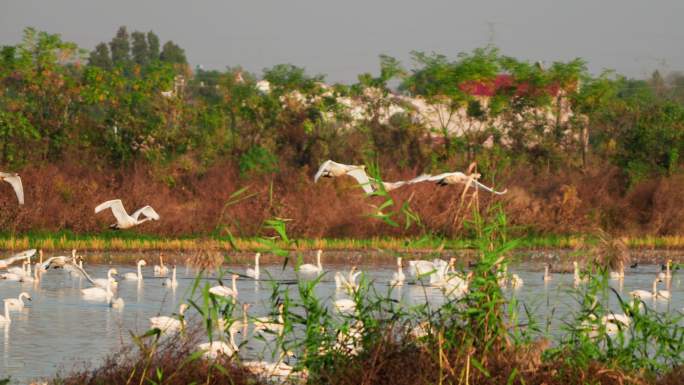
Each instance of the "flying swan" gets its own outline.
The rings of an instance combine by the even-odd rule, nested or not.
[[[4,181],[10,184],[13,188],[17,197],[19,204],[22,205],[24,204],[24,194],[23,187],[21,179],[18,174],[12,173],[0,172],[0,180]]]
[[[103,202],[94,209],[96,214],[106,209],[111,209],[112,213],[117,221],[117,223],[110,225],[110,228],[117,229],[127,229],[143,223],[150,220],[159,220],[160,216],[152,207],[148,205],[141,208],[136,211],[131,215],[127,213],[120,199],[117,199]],[[144,218],[140,219],[141,214]]]

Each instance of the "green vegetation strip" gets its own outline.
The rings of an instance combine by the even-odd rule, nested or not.
[[[81,235],[67,233],[14,235],[0,235],[0,250],[19,250],[33,248],[48,250],[64,250],[73,249],[95,251],[146,251],[156,250],[179,251],[214,250],[227,250],[236,249],[246,251],[264,250],[266,242],[261,238],[237,238],[232,240],[227,237],[189,237],[169,238],[120,233],[111,234]],[[311,249],[338,250],[436,250],[440,249],[455,250],[472,248],[472,239],[447,239],[434,237],[412,238],[394,238],[378,237],[365,239],[339,238],[301,239],[287,245],[282,242],[276,241],[277,247],[285,249],[307,250]],[[533,236],[520,239],[520,247],[530,249],[577,248],[584,245],[591,245],[597,242],[596,238],[577,235],[565,236]],[[684,237],[675,236],[649,237],[630,238],[625,241],[631,249],[653,248],[684,249]]]

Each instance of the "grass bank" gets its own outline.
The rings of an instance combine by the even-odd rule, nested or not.
[[[0,234],[0,250],[10,251],[36,248],[48,251],[77,249],[83,251],[214,251],[227,250],[258,251],[275,246],[281,249],[298,250],[380,250],[403,251],[464,250],[473,248],[473,241],[469,239],[449,239],[433,237],[408,238],[377,237],[364,239],[342,238],[299,239],[293,242],[260,238],[192,237],[169,238],[121,232],[115,233],[87,234],[78,234],[67,232],[59,233],[32,233],[21,235]],[[519,239],[520,248],[536,250],[553,249],[574,249],[584,246],[590,246],[598,242],[598,238],[579,235],[558,235],[554,236],[531,236]],[[625,239],[630,249],[671,249],[680,250],[684,249],[684,236],[665,236],[661,237],[635,237]]]

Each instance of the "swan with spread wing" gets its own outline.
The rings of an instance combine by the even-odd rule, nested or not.
[[[18,174],[12,173],[0,172],[0,180],[4,181],[10,184],[14,190],[20,205],[24,205],[24,194],[23,187],[21,179]]]
[[[116,229],[127,229],[143,223],[150,220],[159,220],[160,216],[152,207],[148,205],[141,208],[136,211],[131,215],[127,213],[120,199],[116,199],[102,203],[95,208],[95,214],[107,209],[111,209],[112,213],[116,219],[117,223],[110,225],[111,228]]]

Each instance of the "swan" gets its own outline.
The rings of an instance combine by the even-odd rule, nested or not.
[[[231,296],[236,300],[238,295],[237,285],[236,281],[239,276],[236,274],[231,275],[232,285],[232,289],[225,286],[221,285],[214,286],[209,289],[209,292],[213,294],[218,296],[227,297]]]
[[[160,316],[153,317],[149,318],[151,328],[156,328],[160,329],[162,333],[175,333],[182,329],[184,325],[184,313],[188,308],[188,304],[182,303],[179,307],[178,317]]]
[[[514,289],[518,289],[522,287],[524,283],[523,279],[518,275],[514,273],[511,276],[510,281],[511,287]]]
[[[23,292],[17,297],[19,298],[13,298],[5,299],[4,301],[7,306],[10,310],[17,311],[21,311],[24,307],[24,303],[22,299],[24,297],[31,302],[32,298],[29,293]]]
[[[346,278],[342,272],[336,272],[334,278],[337,290],[345,290],[348,292],[353,292],[358,289],[358,285],[356,282],[356,280],[361,273],[362,272],[357,272],[357,266],[352,266]]]
[[[111,209],[112,213],[117,221],[117,223],[110,225],[110,228],[117,229],[127,229],[143,223],[149,220],[159,220],[160,218],[159,214],[150,206],[145,206],[137,210],[131,216],[127,213],[120,199],[117,199],[103,202],[94,209],[96,214],[106,209]],[[140,215],[144,215],[144,219],[140,219]]]
[[[577,261],[573,261],[574,270],[573,275],[574,285],[577,286],[583,283],[586,283],[588,279],[585,277],[581,277],[580,272],[579,265]]]
[[[289,365],[284,362],[280,361],[276,363],[272,363],[264,361],[248,361],[242,363],[242,366],[254,375],[261,376],[268,379],[272,379],[274,377],[285,378],[290,376],[293,371],[293,367]]]
[[[545,267],[543,279],[544,283],[549,282],[552,280],[552,276],[550,274],[550,265],[546,263]]]
[[[7,302],[5,302],[4,307],[5,312],[4,316],[0,315],[0,324],[7,324],[11,323],[10,314],[10,310],[8,305]]]
[[[405,278],[402,267],[402,258],[398,256],[397,261],[397,270],[393,275],[391,280],[390,281],[390,286],[401,286],[404,284]]]
[[[146,261],[144,260],[139,260],[137,263],[137,273],[129,272],[125,273],[123,278],[126,280],[137,281],[141,282],[143,281],[142,270],[142,266],[146,266]]]
[[[656,277],[653,282],[652,287],[652,291],[640,290],[635,290],[628,293],[633,297],[641,300],[650,299],[662,299],[669,300],[671,296],[670,292],[665,290],[657,290],[657,283],[662,282],[661,277]]]
[[[334,301],[334,305],[337,310],[342,313],[348,313],[353,312],[356,308],[356,304],[353,300],[349,299],[340,299]]]
[[[671,269],[672,259],[668,259],[664,267],[665,268],[665,272],[664,274],[666,279],[668,279],[672,278],[672,274]]]
[[[259,317],[254,320],[254,333],[258,333],[267,332],[272,334],[281,335],[284,329],[284,320],[283,315],[284,305],[280,304],[278,307],[278,317],[274,320],[269,317]]]
[[[317,252],[316,259],[317,263],[316,265],[310,264],[304,264],[300,266],[299,265],[298,271],[302,273],[318,274],[322,272],[323,270],[322,263],[321,265],[321,260],[322,250],[319,249]]]
[[[17,173],[12,173],[0,172],[0,180],[4,181],[10,184],[14,190],[20,205],[24,205],[24,194],[22,182],[20,177]]]
[[[609,276],[611,280],[619,280],[624,279],[624,266],[621,264],[619,269],[616,271],[610,271]]]
[[[89,300],[104,300],[110,302],[113,295],[111,288],[110,282],[106,281],[105,288],[97,287],[86,288],[81,290],[82,296]],[[116,269],[113,273],[113,275],[117,275]]]
[[[335,162],[331,160],[326,160],[319,168],[314,177],[314,184],[322,177],[327,177],[331,178],[346,175],[353,177],[361,186],[367,194],[372,194],[374,191],[369,178],[365,171],[365,166],[353,165],[348,165]]]
[[[430,182],[436,182],[438,185],[443,186],[457,184],[462,184],[466,185],[466,188],[474,185],[477,188],[487,191],[496,195],[502,195],[507,193],[507,188],[501,191],[497,191],[483,184],[477,180],[481,175],[477,173],[467,175],[461,172],[449,172],[436,175],[424,174],[407,181],[407,184],[413,184],[427,181]]]
[[[433,262],[422,260],[410,260],[409,263],[409,274],[417,279],[427,274],[432,274],[435,270],[435,266]]]
[[[471,271],[463,278],[456,274],[451,275],[444,283],[441,288],[445,296],[452,298],[460,298],[467,294],[469,290],[469,284],[475,274]]]
[[[154,265],[153,270],[155,276],[166,276],[168,273],[168,267],[165,266],[163,262],[163,254],[161,253],[159,254],[159,258],[160,264],[158,265]]]
[[[0,269],[5,269],[12,264],[17,261],[24,259],[26,259],[36,254],[36,249],[31,249],[29,250],[23,251],[14,255],[11,257],[4,259],[0,260]]]
[[[247,303],[242,304],[243,315],[242,320],[233,320],[230,322],[223,318],[219,318],[217,321],[217,325],[219,330],[225,330],[227,326],[236,333],[241,332],[246,335],[249,324],[248,315],[248,310],[251,305]]]
[[[21,267],[15,266],[8,268],[7,271],[9,274],[13,274],[18,276],[21,277],[28,275],[28,273],[26,267],[29,262],[26,260],[22,262],[22,266]]]
[[[259,265],[260,253],[256,253],[254,259],[255,257],[255,261],[254,268],[248,268],[245,273],[246,276],[252,278],[256,280],[259,280],[260,276],[260,267]]]
[[[76,250],[72,248],[71,256],[61,256],[51,257],[41,264],[41,269],[45,271],[51,268],[55,269],[62,268],[69,264],[73,265],[72,267],[76,265],[76,263],[79,258],[76,254]],[[40,252],[42,257],[42,249]]]
[[[163,285],[171,288],[174,289],[178,286],[178,282],[176,278],[176,267],[177,266],[173,265],[172,270],[172,277],[171,279],[167,278],[163,283]]]
[[[93,279],[92,281],[94,285],[101,288],[105,288],[109,283],[110,287],[114,287],[114,288],[118,286],[118,282],[112,276],[117,274],[117,270],[114,268],[110,268],[107,273],[107,278],[101,278]]]
[[[229,357],[238,352],[238,347],[235,342],[234,337],[234,332],[229,329],[229,341],[228,343],[221,341],[215,341],[199,344],[197,345],[197,349],[204,352],[203,357],[209,359],[216,359],[218,356],[223,355]]]
[[[124,299],[120,297],[116,298],[113,295],[111,291],[110,291],[107,297],[107,300],[109,307],[116,309],[122,309],[125,305]]]

